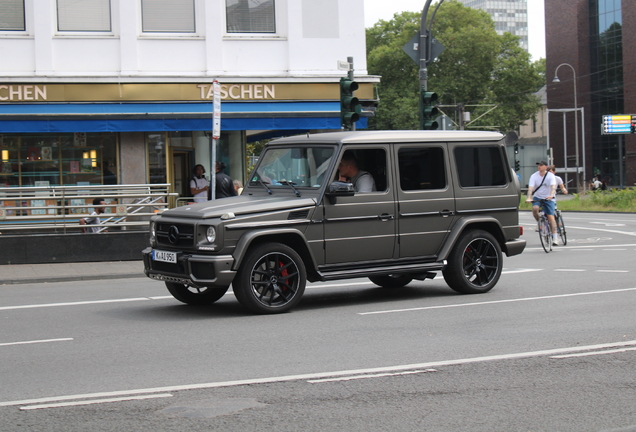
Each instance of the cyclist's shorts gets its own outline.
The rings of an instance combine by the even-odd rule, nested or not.
[[[539,199],[533,199],[533,201],[532,205],[534,206],[538,206],[542,205],[543,206],[544,213],[547,215],[555,215],[556,204],[556,200],[545,201],[541,204]]]

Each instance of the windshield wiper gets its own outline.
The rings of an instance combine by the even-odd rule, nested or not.
[[[268,194],[272,195],[272,192],[266,184],[266,183],[262,181],[262,180],[259,175],[258,178],[258,182],[265,188],[268,193]]]
[[[280,183],[284,185],[289,185],[293,190],[297,197],[301,197],[301,195],[299,191],[294,187],[294,183],[289,181],[282,180],[278,183]]]

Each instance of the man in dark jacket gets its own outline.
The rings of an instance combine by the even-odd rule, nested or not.
[[[216,162],[215,189],[215,198],[217,199],[224,198],[237,195],[236,189],[234,188],[233,181],[230,176],[224,173],[225,165],[223,162]],[[209,193],[211,196],[211,188]]]

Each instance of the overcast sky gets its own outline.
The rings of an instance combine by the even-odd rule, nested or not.
[[[364,0],[365,22],[365,27],[372,27],[379,19],[388,20],[392,19],[394,14],[404,11],[416,11],[421,13],[426,0]],[[544,10],[544,0],[528,0],[529,36],[529,51],[534,61],[540,58],[545,58],[545,33]],[[434,0],[431,4],[435,4]]]

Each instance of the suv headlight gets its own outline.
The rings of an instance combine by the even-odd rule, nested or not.
[[[151,222],[150,223],[150,236],[149,238],[151,246],[152,244],[153,246],[156,238],[156,231],[155,222],[153,221]]]
[[[215,226],[209,226],[207,229],[206,234],[206,238],[209,244],[210,243],[214,243],[214,242],[216,238],[216,231],[214,227]]]

